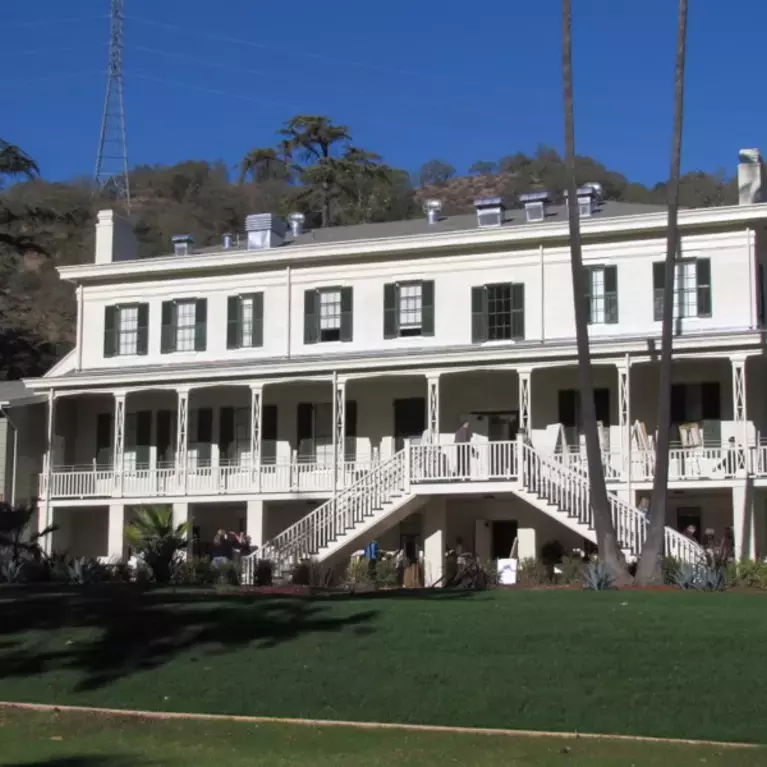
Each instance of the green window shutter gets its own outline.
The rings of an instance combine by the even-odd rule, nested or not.
[[[587,324],[591,324],[593,320],[591,308],[592,308],[592,290],[593,268],[585,268],[584,273],[586,284],[586,291],[584,297],[586,313],[586,318]]]
[[[104,334],[104,357],[114,357],[117,352],[118,310],[117,306],[107,306],[105,309]]]
[[[157,433],[156,437],[157,455],[157,462],[161,463],[170,459],[173,447],[172,440],[172,430],[173,412],[170,410],[160,410],[157,414]]]
[[[318,293],[316,289],[305,290],[304,311],[304,344],[317,344],[319,333],[318,298]]]
[[[200,408],[197,412],[197,443],[211,444],[213,439],[213,434],[212,423],[213,413],[212,408]]]
[[[103,450],[107,450],[111,448],[112,444],[112,425],[113,417],[111,413],[106,412],[97,414],[96,429],[96,448],[97,454]]]
[[[697,303],[698,317],[710,317],[712,313],[711,296],[711,282],[710,259],[706,258],[696,260]]]
[[[617,277],[617,266],[606,266],[604,270],[605,313],[605,322],[609,324],[614,324],[618,322],[618,300]]]
[[[262,405],[262,428],[261,437],[262,441],[276,441],[278,437],[278,408],[276,404]]]
[[[264,307],[264,296],[263,291],[252,295],[253,304],[252,315],[253,319],[252,334],[252,347],[263,347],[263,341]]]
[[[341,316],[340,341],[345,342],[351,342],[353,339],[353,289],[350,287],[344,287],[340,289],[341,299]]]
[[[384,312],[383,319],[384,339],[396,338],[398,334],[397,289],[397,285],[393,283],[384,284]]]
[[[174,301],[166,301],[162,303],[161,330],[161,353],[167,353],[174,352],[176,347],[175,328],[176,307]]]
[[[220,407],[219,424],[219,452],[221,458],[231,458],[229,451],[235,437],[235,409],[232,407]]]
[[[137,355],[147,355],[148,351],[149,317],[149,304],[143,303],[138,305],[137,343]]]
[[[297,442],[296,447],[300,454],[305,456],[314,451],[310,446],[314,431],[313,423],[314,419],[314,406],[310,403],[299,403],[297,406]],[[309,441],[309,445],[305,444]]]
[[[654,304],[654,321],[661,321],[663,314],[663,296],[665,281],[665,262],[655,262],[653,265],[653,282]]]
[[[480,343],[488,340],[487,294],[487,290],[486,286],[478,286],[472,288],[472,343]]]
[[[515,339],[524,339],[525,335],[524,283],[513,283],[511,286],[511,336]]]
[[[241,300],[240,296],[229,296],[227,303],[227,349],[239,348],[241,345]]]
[[[195,351],[205,351],[207,342],[207,299],[196,299],[195,321],[196,325],[195,330]]]
[[[136,462],[138,467],[145,467],[149,464],[151,440],[152,411],[147,410],[136,413]]]
[[[421,288],[422,312],[422,336],[434,336],[435,331],[434,326],[434,281],[423,281]]]

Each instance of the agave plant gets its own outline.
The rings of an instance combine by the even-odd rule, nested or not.
[[[179,551],[186,550],[190,528],[188,523],[174,525],[171,507],[161,506],[148,506],[142,508],[134,519],[126,526],[125,533],[126,541],[149,568],[158,584],[168,584],[171,579],[174,559]]]
[[[723,568],[711,565],[682,563],[675,575],[675,584],[684,590],[715,591],[721,591],[725,589],[726,585],[725,573]]]
[[[69,581],[74,584],[81,585],[87,585],[99,582],[105,579],[106,572],[103,566],[95,560],[84,557],[74,559],[69,565],[68,568]]]
[[[11,583],[17,583],[21,581],[23,576],[23,572],[25,568],[25,561],[8,559],[0,562],[0,582]]]
[[[588,563],[583,572],[584,584],[585,589],[600,591],[613,589],[615,585],[615,579],[603,561],[593,561]]]

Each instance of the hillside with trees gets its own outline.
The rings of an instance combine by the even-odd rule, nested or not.
[[[303,211],[308,227],[333,226],[421,217],[424,199],[439,197],[445,214],[470,211],[476,198],[503,195],[512,206],[520,193],[544,188],[560,200],[568,183],[564,159],[551,147],[541,147],[532,155],[517,153],[492,161],[476,161],[467,176],[458,176],[454,167],[442,159],[429,160],[415,173],[389,166],[379,154],[355,145],[350,127],[336,124],[325,116],[297,115],[277,131],[274,146],[253,148],[234,169],[218,161],[191,160],[171,166],[136,166],[130,176],[132,204],[129,215],[139,240],[141,258],[169,252],[173,234],[192,232],[201,246],[217,243],[224,232],[240,232],[247,213]],[[0,379],[40,375],[73,344],[75,319],[73,286],[59,280],[54,267],[93,260],[95,213],[103,207],[121,207],[109,199],[109,188],[96,193],[89,178],[62,183],[45,182],[35,162],[19,148],[0,140],[0,343]],[[601,182],[606,199],[661,204],[666,200],[665,183],[650,187],[633,182],[590,157],[577,157],[577,182]],[[681,177],[680,205],[690,207],[715,206],[737,202],[736,182],[722,174],[695,172]]]

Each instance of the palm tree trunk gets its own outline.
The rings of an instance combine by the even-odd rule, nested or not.
[[[684,100],[684,86],[688,0],[679,0],[675,76],[674,118],[670,178],[668,186],[668,215],[661,343],[661,357],[659,375],[659,401],[654,480],[650,506],[648,532],[637,569],[637,579],[642,583],[660,583],[662,579],[662,564],[668,486],[669,450],[671,419],[671,392],[675,263],[679,239],[677,224],[678,219],[679,189]]]
[[[322,227],[330,227],[330,188],[328,182],[323,182],[322,187]]]
[[[563,0],[562,12],[563,32],[563,49],[562,64],[565,132],[565,157],[568,175],[568,205],[571,261],[581,406],[586,445],[588,472],[592,510],[600,557],[618,583],[628,579],[625,560],[618,542],[611,514],[604,473],[597,425],[585,299],[586,293],[586,277],[583,265],[575,167],[575,146],[572,59],[572,23],[571,0]]]

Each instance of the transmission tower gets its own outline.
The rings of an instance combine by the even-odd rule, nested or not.
[[[109,60],[109,72],[98,149],[95,173],[95,181],[98,188],[109,192],[109,196],[123,202],[126,208],[130,208],[130,192],[128,172],[127,145],[123,91],[124,77],[123,73],[124,25],[124,0],[111,0]]]

